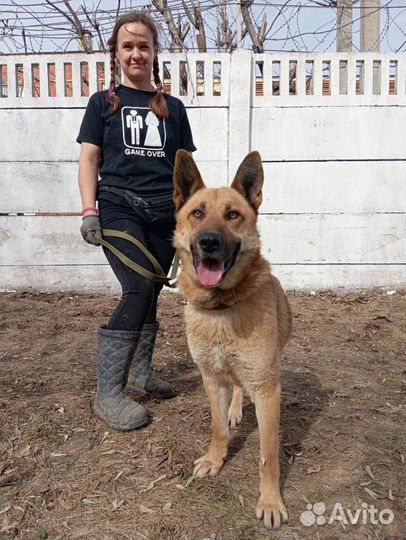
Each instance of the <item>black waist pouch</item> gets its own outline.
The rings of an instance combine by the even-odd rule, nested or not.
[[[132,191],[108,186],[100,186],[99,191],[109,192],[124,198],[130,206],[144,215],[145,220],[149,223],[175,221],[175,206],[172,193],[165,194],[148,197],[140,197],[134,194]]]

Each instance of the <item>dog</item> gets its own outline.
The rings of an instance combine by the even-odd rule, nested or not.
[[[194,477],[198,478],[219,473],[226,456],[229,437],[229,426],[234,427],[242,421],[243,388],[255,405],[260,437],[260,458],[259,463],[260,495],[255,514],[268,528],[277,529],[288,517],[279,486],[279,428],[281,391],[280,380],[280,357],[290,335],[292,318],[288,301],[277,278],[272,275],[269,264],[260,254],[260,241],[257,225],[258,209],[262,201],[262,190],[264,175],[260,154],[255,151],[248,154],[239,167],[231,186],[214,189],[206,188],[192,156],[184,150],[179,150],[176,155],[174,171],[174,199],[177,223],[174,235],[174,244],[181,258],[182,270],[178,283],[180,292],[187,300],[185,311],[186,335],[191,355],[201,372],[204,386],[210,403],[213,428],[212,440],[207,453],[195,461]]]

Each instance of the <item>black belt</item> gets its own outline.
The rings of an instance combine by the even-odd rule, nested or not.
[[[171,203],[173,201],[173,197],[172,192],[162,195],[163,194],[153,196],[143,197],[136,195],[133,191],[125,189],[102,185],[98,187],[98,192],[103,191],[112,193],[117,195],[123,198],[132,205],[147,208],[159,207],[160,205],[165,204]]]

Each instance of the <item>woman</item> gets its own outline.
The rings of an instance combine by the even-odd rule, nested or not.
[[[156,258],[165,272],[169,271],[174,254],[171,239],[175,224],[174,209],[172,198],[172,175],[176,151],[181,148],[191,152],[196,150],[184,106],[179,99],[163,94],[158,61],[158,32],[152,19],[144,12],[135,11],[118,18],[108,43],[111,57],[111,81],[108,91],[97,92],[90,98],[77,140],[81,145],[79,165],[79,184],[83,207],[81,233],[87,243],[98,245],[97,236],[101,236],[101,229],[106,228],[126,232],[138,239]],[[171,385],[155,376],[151,369],[152,354],[159,325],[156,319],[157,301],[162,285],[147,279],[125,266],[113,253],[103,248],[107,259],[122,288],[122,297],[107,326],[103,326],[98,330],[97,389],[94,410],[111,428],[122,431],[137,429],[147,424],[150,419],[144,407],[123,394],[125,389],[150,394],[163,398],[173,397],[175,393]],[[139,249],[121,238],[109,238],[109,242],[138,264],[153,272],[149,261]],[[121,67],[123,83],[116,86],[117,64]],[[151,84],[151,73],[154,79],[155,87]]]

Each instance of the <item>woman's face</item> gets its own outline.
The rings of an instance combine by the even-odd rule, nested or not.
[[[122,25],[118,32],[117,38],[116,57],[121,67],[124,78],[124,84],[141,90],[153,90],[154,88],[151,83],[151,74],[155,52],[152,33],[144,24],[135,22]]]

